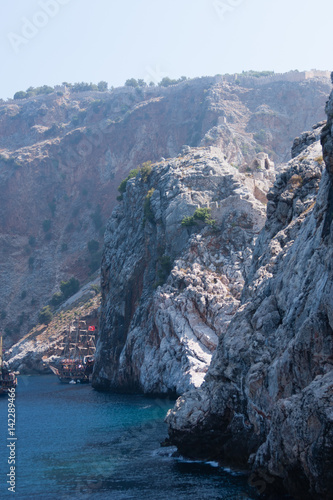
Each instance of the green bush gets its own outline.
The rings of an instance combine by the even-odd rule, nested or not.
[[[22,91],[19,91],[14,94],[14,100],[19,99],[24,99],[28,97],[28,94],[26,92]]]
[[[150,175],[152,171],[151,161],[148,161],[143,163],[141,169],[140,169],[142,181],[147,182]]]
[[[60,284],[60,288],[63,295],[64,299],[65,300],[76,293],[79,290],[80,286],[79,280],[78,280],[73,277],[71,278],[67,282],[63,280]]]
[[[53,317],[53,315],[51,311],[50,306],[46,306],[42,308],[42,309],[39,313],[38,320],[40,324],[44,324],[47,325],[52,321]]]
[[[95,284],[94,284],[90,286],[91,290],[95,292],[95,295],[99,294],[101,291],[101,289],[99,285]]]
[[[90,91],[94,91],[98,90],[98,86],[96,84],[83,82],[77,82],[75,83],[70,85],[71,92],[79,92]]]
[[[154,188],[151,188],[148,192],[145,198],[144,203],[144,221],[148,220],[153,223],[155,220],[154,214],[151,208],[151,198],[155,190]]]
[[[183,81],[187,80],[187,77],[183,76],[181,78],[177,79],[171,79],[168,77],[164,77],[158,85],[160,86],[167,87],[171,85],[174,85]]]
[[[216,221],[215,220],[211,218],[211,209],[206,207],[202,208],[200,208],[196,209],[193,215],[194,216],[190,216],[184,217],[182,221],[181,220],[181,225],[184,226],[189,227],[197,225],[197,221],[199,221],[205,224],[210,225],[215,225]]]
[[[183,226],[188,227],[195,226],[196,224],[196,223],[193,216],[186,216],[182,219],[181,224]]]
[[[139,172],[140,172],[140,168],[136,168],[136,169],[131,170],[128,175],[120,184],[118,188],[119,193],[120,191],[120,196],[118,198],[120,202],[122,199],[122,197],[126,190],[126,186],[129,179],[136,177]]]
[[[38,87],[35,89],[35,93],[38,95],[46,94],[50,94],[50,93],[54,92],[54,88],[50,86],[46,85],[42,85],[44,86]]]
[[[134,78],[130,78],[132,79],[127,79],[125,83],[125,86],[136,87],[138,87],[138,81]]]
[[[99,91],[103,92],[108,90],[108,83],[105,81],[100,81],[97,85]]]
[[[55,307],[59,306],[64,300],[64,296],[63,296],[62,292],[56,292],[52,297],[50,301],[51,305],[53,305]]]

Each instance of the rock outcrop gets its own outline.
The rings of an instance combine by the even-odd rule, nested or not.
[[[332,137],[333,93],[327,106],[328,120],[322,135],[325,169],[319,141],[307,140],[312,134],[305,134],[301,152],[282,170],[268,196],[267,221],[257,241],[252,264],[242,296],[242,303],[225,333],[220,336],[217,350],[203,384],[199,390],[190,391],[178,399],[175,407],[167,416],[170,440],[186,456],[213,458],[225,463],[250,464],[253,472],[258,475],[264,494],[288,492],[296,499],[332,500],[333,468],[333,277],[332,265],[333,251],[332,172],[333,158]]]
[[[104,255],[102,265],[102,303],[99,340],[93,382],[96,388],[117,391],[142,391],[146,393],[182,393],[186,390],[201,385],[220,335],[224,335],[228,324],[238,308],[245,277],[250,265],[254,240],[262,227],[265,216],[265,205],[256,198],[256,181],[251,174],[244,175],[228,164],[218,148],[186,148],[182,157],[154,165],[150,174],[139,173],[135,179],[128,180],[123,202],[115,209],[106,229]],[[262,189],[267,192],[274,169],[262,170]]]

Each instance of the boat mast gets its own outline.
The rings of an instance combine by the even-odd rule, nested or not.
[[[0,370],[2,370],[3,358],[2,360],[3,356],[2,343],[2,336],[0,336]]]

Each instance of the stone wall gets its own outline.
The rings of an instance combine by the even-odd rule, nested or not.
[[[243,76],[242,74],[238,74],[222,76],[222,81],[227,81],[233,83],[238,81],[244,86],[260,86],[279,81],[299,82],[314,78],[325,78],[330,79],[330,71],[310,70],[312,71],[305,71],[301,72],[297,71],[292,71],[285,73],[277,73],[267,76],[263,77],[259,77]]]

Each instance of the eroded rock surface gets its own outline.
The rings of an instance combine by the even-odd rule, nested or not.
[[[332,130],[325,126],[323,134],[325,169],[319,142],[314,142],[301,151],[278,176],[272,190],[268,194],[267,221],[256,243],[253,261],[242,296],[242,303],[224,335],[220,336],[219,344],[204,383],[199,390],[191,391],[182,396],[167,417],[171,442],[177,445],[181,452],[192,457],[202,456],[240,465],[250,463],[253,471],[262,476],[265,493],[289,491],[296,499],[331,499],[333,479],[333,342],[332,264],[333,252],[332,205],[332,186],[329,171],[332,164]],[[329,114],[333,100],[332,95],[327,107]]]
[[[98,388],[121,391],[143,391],[147,393],[182,393],[190,387],[200,387],[218,341],[238,308],[246,274],[250,265],[254,240],[262,227],[265,216],[265,205],[254,196],[256,183],[252,176],[239,173],[237,169],[229,165],[217,148],[185,148],[184,156],[155,165],[148,179],[144,180],[140,174],[134,179],[129,180],[123,202],[115,209],[107,227],[102,268],[102,285],[103,291],[100,341],[98,345],[93,385]],[[207,220],[191,219],[198,208],[207,210],[210,215]],[[272,171],[263,172],[261,182],[268,188]]]

